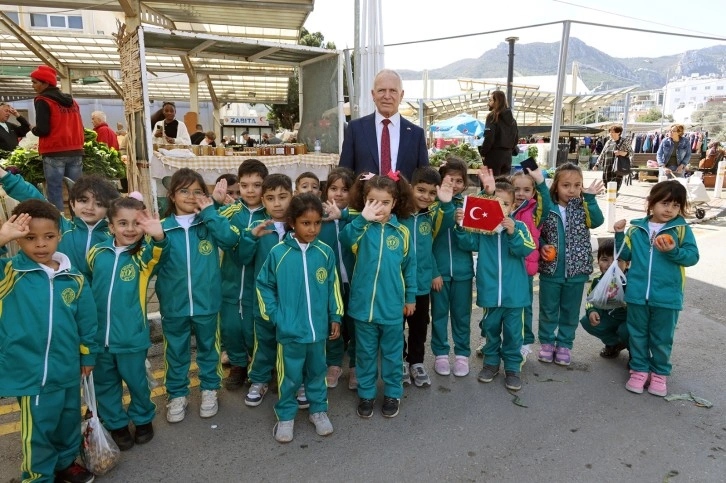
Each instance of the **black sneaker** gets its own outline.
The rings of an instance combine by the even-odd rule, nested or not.
[[[383,416],[388,418],[392,418],[398,415],[399,411],[399,400],[396,398],[388,397],[384,397],[383,405],[382,408],[382,412]]]
[[[499,367],[491,365],[484,365],[482,369],[478,375],[478,382],[488,383],[492,381],[499,371]]]
[[[151,422],[140,425],[136,427],[136,431],[135,433],[134,440],[136,444],[144,444],[152,440],[154,436],[154,430]]]
[[[606,345],[600,352],[599,355],[604,358],[608,359],[612,359],[617,357],[621,351],[627,349],[627,345],[623,343],[619,343],[613,346]]]
[[[241,388],[244,384],[247,377],[247,367],[243,367],[237,366],[232,365],[230,369],[229,375],[223,381],[225,388],[229,390],[233,390]]]
[[[92,483],[95,479],[95,475],[75,462],[65,469],[55,473],[55,483]]]
[[[114,441],[118,447],[121,451],[125,451],[131,449],[134,445],[134,439],[131,434],[127,425],[125,427],[115,430],[110,431],[112,437]]]
[[[520,376],[518,372],[509,371],[505,371],[505,387],[510,390],[517,391],[521,389],[521,381]]]
[[[371,418],[373,413],[374,399],[367,399],[361,398],[358,405],[357,410],[357,414],[362,418]]]

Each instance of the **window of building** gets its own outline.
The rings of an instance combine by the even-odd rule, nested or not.
[[[704,90],[710,90],[711,88],[711,86],[706,86],[705,85]]]
[[[61,15],[38,13],[30,13],[31,27],[40,28],[65,29],[75,29],[79,30],[83,29],[83,25],[82,16],[78,15]]]
[[[4,11],[2,12],[6,15],[17,25],[19,24],[19,16],[18,12],[12,12]]]
[[[691,88],[692,92],[693,91],[697,90],[697,88],[698,87],[694,86],[692,87]]]
[[[676,91],[674,92],[680,92],[680,90],[682,89],[678,88],[673,89]]]
[[[716,86],[716,90],[724,90],[724,86],[720,85],[721,86]]]

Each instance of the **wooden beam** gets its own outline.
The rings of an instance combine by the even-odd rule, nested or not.
[[[190,57],[194,57],[196,56],[203,51],[212,46],[217,42],[214,40],[206,40],[200,44],[196,47],[188,51],[187,55]]]
[[[0,12],[0,25],[3,26],[44,63],[49,66],[55,69],[62,78],[69,78],[69,69],[49,51],[16,24],[4,12]]]
[[[191,83],[192,82],[197,82],[197,76],[194,67],[191,62],[190,58],[186,55],[182,55],[180,58],[185,71]]]
[[[215,109],[219,110],[221,106],[218,98],[217,97],[212,81],[209,77],[210,76],[205,76],[204,80],[207,86],[208,91],[210,95],[211,100]]]
[[[104,80],[116,93],[122,100],[124,97],[123,88],[115,81],[108,72],[103,72],[102,76]]]
[[[277,47],[270,47],[248,57],[248,61],[252,62],[256,62],[260,59],[279,51],[281,49]]]

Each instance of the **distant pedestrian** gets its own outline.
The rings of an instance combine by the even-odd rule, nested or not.
[[[119,150],[119,142],[116,133],[110,128],[106,122],[106,114],[101,111],[95,111],[91,114],[91,118],[94,128],[94,130],[97,134],[97,141],[100,143],[104,143],[110,147]]]
[[[488,105],[490,111],[486,118],[484,141],[479,150],[485,166],[493,171],[494,176],[510,175],[513,154],[516,154],[517,145],[519,138],[517,124],[507,102],[504,92],[496,90],[491,92]]]
[[[12,151],[19,145],[19,138],[23,138],[32,129],[27,120],[22,116],[10,105],[0,101],[0,149],[8,151]],[[10,115],[15,117],[19,124],[12,123],[8,122]]]

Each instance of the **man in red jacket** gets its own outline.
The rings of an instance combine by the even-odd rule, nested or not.
[[[104,112],[100,111],[95,111],[91,114],[91,118],[94,128],[93,128],[97,135],[97,141],[100,143],[105,143],[110,147],[119,150],[119,145],[116,133],[110,128],[106,122],[106,116]]]
[[[62,192],[62,184],[64,176],[76,181],[82,174],[82,159],[84,152],[84,130],[78,105],[69,94],[62,93],[57,86],[57,73],[52,67],[42,65],[30,74],[33,89],[38,94],[34,101],[36,116],[36,124],[32,131],[39,139],[39,152],[43,158],[48,200],[63,213],[64,207]]]

